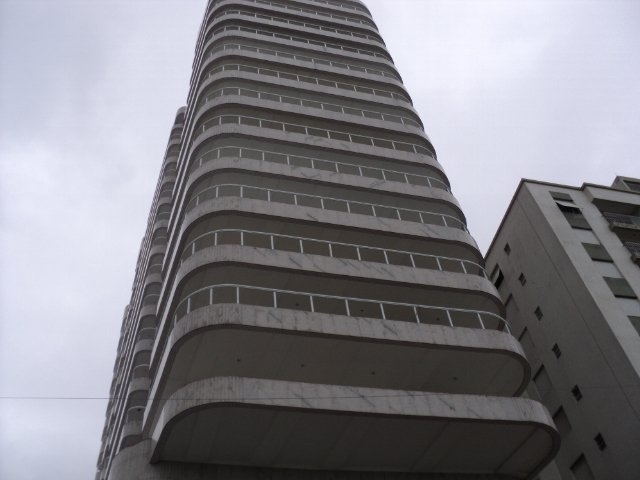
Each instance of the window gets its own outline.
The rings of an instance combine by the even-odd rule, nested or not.
[[[591,470],[588,465],[584,455],[580,455],[576,461],[571,465],[570,469],[573,476],[576,480],[596,480]]]
[[[566,219],[572,228],[581,229],[591,230],[590,226],[584,217],[580,209],[574,205],[567,202],[555,201],[558,207],[564,215]]]
[[[557,359],[561,357],[562,353],[557,343],[553,345],[552,350]]]
[[[612,292],[615,297],[624,298],[637,298],[637,296],[629,284],[624,278],[620,278],[604,277],[605,282],[607,283]]]
[[[640,183],[638,182],[627,180],[622,181],[625,183],[629,190],[637,192],[640,192]]]
[[[504,247],[504,250],[507,255],[509,255],[511,251],[511,247],[510,247],[509,243],[506,243]]]
[[[533,381],[535,385],[537,390],[541,397],[545,395],[550,391],[552,386],[551,381],[543,364],[541,366],[533,377]]]
[[[543,314],[542,311],[539,306],[535,309],[534,313],[537,319],[540,320],[543,318]]]
[[[571,392],[576,400],[576,401],[580,401],[581,400],[583,396],[580,389],[577,385],[573,385],[575,386],[571,389]]]
[[[518,279],[521,284],[522,285],[524,286],[525,285],[527,281],[525,275],[522,273],[521,273]]]
[[[630,316],[628,317],[631,323],[634,327],[640,336],[640,317],[636,316]]]
[[[549,193],[554,200],[558,200],[570,202],[574,202],[572,198],[569,194],[561,192],[550,191]]]
[[[495,270],[494,268],[494,273],[492,274],[492,278],[495,278],[493,283],[496,288],[500,287],[504,280],[504,276],[502,272],[498,266],[497,265]]]
[[[599,244],[581,243],[589,255],[592,260],[596,261],[613,262],[609,254],[603,246]]]
[[[606,449],[607,445],[601,433],[598,433],[594,439],[600,451],[601,450],[602,451]]]
[[[560,407],[554,414],[552,418],[561,436],[561,437],[565,437],[567,433],[571,430],[571,426],[567,416],[563,408],[564,407]]]

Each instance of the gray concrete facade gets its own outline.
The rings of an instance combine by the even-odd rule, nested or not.
[[[505,319],[505,308],[484,267],[484,263],[437,155],[367,8],[359,0],[209,0],[197,44],[187,105],[178,111],[170,137],[137,266],[130,304],[125,310],[96,476],[97,480],[232,479],[529,479],[550,462],[559,447],[559,437],[549,413],[539,401],[520,397],[531,377],[531,367]]]
[[[541,478],[570,480],[574,479],[629,480],[640,478],[640,301],[640,263],[638,259],[640,236],[640,180],[618,176],[611,187],[588,184],[578,187],[522,180],[487,254],[487,267],[506,305],[507,317],[513,332],[519,339],[532,366],[533,378],[528,393],[531,398],[540,399],[552,414],[562,436],[561,448],[553,466]]]

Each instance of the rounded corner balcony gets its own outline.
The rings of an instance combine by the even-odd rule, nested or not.
[[[251,376],[289,381],[300,381],[379,388],[509,396],[520,395],[530,380],[530,368],[518,341],[505,331],[475,328],[456,328],[433,317],[431,323],[406,320],[386,320],[362,316],[350,316],[328,297],[314,297],[318,311],[300,311],[304,299],[300,296],[279,294],[280,308],[235,303],[232,298],[221,298],[223,288],[216,290],[222,302],[198,308],[179,318],[171,330],[160,360],[162,366],[151,396],[154,411],[168,397],[188,383],[218,376]],[[227,289],[228,296],[239,295],[239,301],[250,301],[248,289],[240,292]],[[323,313],[331,307],[337,313]]]
[[[233,377],[217,377],[189,384],[179,390],[166,401],[152,434],[154,443],[150,462],[171,461],[207,464],[221,464],[276,468],[312,468],[321,470],[429,473],[463,475],[484,474],[519,479],[531,478],[552,459],[559,447],[560,438],[547,411],[537,402],[527,399],[512,399],[338,386]]]

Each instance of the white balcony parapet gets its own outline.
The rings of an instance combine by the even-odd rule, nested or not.
[[[235,304],[264,306],[270,308],[281,308],[323,313],[337,314],[355,317],[377,318],[384,321],[389,320],[457,327],[496,330],[511,333],[507,321],[495,313],[484,311],[440,306],[404,303],[363,298],[349,297],[236,284],[221,284],[207,286],[194,291],[180,301],[173,315],[174,324],[196,309],[217,304]]]
[[[193,239],[183,248],[182,262],[200,250],[210,247],[222,245],[233,245],[250,246],[275,250],[279,250],[278,244],[282,241],[287,243],[286,251],[292,251],[296,253],[308,253],[327,256],[334,258],[346,258],[385,264],[405,266],[416,268],[423,268],[477,275],[489,279],[485,270],[480,264],[464,259],[368,246],[334,241],[329,241],[306,237],[278,234],[242,229],[217,229],[202,234]],[[308,241],[314,245],[314,251],[305,251],[305,245]],[[349,256],[345,255],[341,250],[348,252]]]
[[[334,211],[341,211],[353,214],[358,214],[376,217],[435,225],[454,228],[468,232],[466,225],[459,219],[451,215],[441,213],[431,212],[349,200],[324,196],[312,195],[280,190],[263,188],[246,185],[225,183],[208,187],[197,192],[186,205],[186,212],[208,200],[225,197],[239,197],[278,203],[282,203]]]

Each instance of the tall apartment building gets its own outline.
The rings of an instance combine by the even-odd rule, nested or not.
[[[555,462],[561,479],[635,480],[640,478],[640,276],[640,180],[618,176],[611,187],[585,184],[581,188],[527,180],[521,182],[487,254],[487,267],[506,304],[507,318],[513,333],[518,337],[533,368],[534,375],[529,393],[532,398],[540,398],[550,411],[562,437],[561,447]]]
[[[530,478],[550,461],[560,440],[547,410],[538,402],[518,397],[530,380],[530,366],[504,319],[504,305],[481,265],[483,261],[433,147],[372,18],[364,4],[354,0],[210,0],[198,38],[187,106],[177,112],[139,257],[130,305],[125,310],[98,465],[97,479],[407,479]]]

